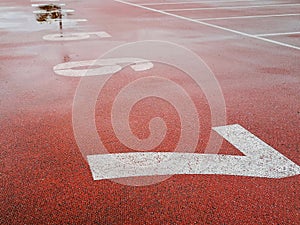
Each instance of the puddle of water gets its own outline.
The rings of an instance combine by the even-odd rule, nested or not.
[[[73,14],[74,10],[70,9],[62,9],[63,4],[37,4],[30,7],[25,7],[15,6],[10,3],[5,4],[7,5],[0,4],[0,30],[13,31],[21,31],[28,32],[44,30],[57,30],[58,27],[62,31],[63,28],[71,28],[77,26],[79,22],[82,22],[82,20],[76,20],[68,19],[68,15],[69,16]]]
[[[63,26],[63,22],[68,19],[65,19],[65,18],[70,15],[74,12],[74,10],[68,9],[62,9],[62,6],[65,4],[45,4],[41,5],[35,5],[34,8],[35,6],[37,10],[33,11],[33,12],[35,15],[36,21],[39,23],[49,23],[58,22],[60,31],[62,34]]]
[[[14,29],[21,26],[23,21],[23,24],[28,20],[29,16],[25,13],[19,10],[19,8],[13,7],[0,7],[0,29],[8,30],[12,28]]]
[[[41,23],[45,22],[49,22],[50,24],[51,20],[59,18],[60,18],[61,20],[62,16],[61,12],[57,11],[59,12],[44,13],[40,13],[36,14],[36,18],[37,22]]]
[[[49,12],[57,10],[61,10],[61,6],[56,5],[52,4],[48,4],[50,5],[41,5],[37,6],[39,9],[44,10]]]
[[[35,7],[40,10],[33,11],[36,17],[36,21],[40,23],[50,23],[54,21],[56,19],[60,19],[60,20],[64,17],[71,14],[74,10],[63,10],[60,5],[50,4],[46,5],[39,5]]]
[[[4,22],[0,21],[0,29],[12,28],[17,27],[21,24],[14,22]]]

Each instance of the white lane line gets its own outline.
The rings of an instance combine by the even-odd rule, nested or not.
[[[151,8],[144,6],[139,5],[134,3],[127,2],[122,0],[114,0],[114,1],[132,6],[155,12],[165,15],[171,16],[176,18],[181,19],[188,21],[193,22],[207,26],[222,30],[237,34],[251,38],[252,38],[267,42],[281,46],[288,47],[293,49],[300,50],[300,47],[284,43],[277,41],[272,40],[262,37],[257,36],[234,30],[220,26],[201,21],[195,19],[189,18],[182,16],[159,10]]]
[[[245,16],[228,17],[224,17],[210,18],[198,19],[196,20],[203,21],[220,20],[224,20],[239,19],[243,19],[260,18],[277,17],[282,17],[295,16],[299,16],[300,14],[300,13],[295,13],[293,14],[278,14],[262,15]]]
[[[143,5],[146,6],[165,5],[169,5],[186,4],[194,4],[211,3],[225,3],[230,2],[228,3],[233,2],[246,2],[257,1],[255,0],[235,0],[215,1],[211,0],[213,1],[192,1],[188,2],[190,1],[184,2],[160,2],[154,3],[156,2],[148,3],[143,3],[139,5]]]
[[[32,12],[35,14],[41,14],[52,13],[56,12],[65,13],[70,13],[76,11],[72,9],[62,9],[60,10],[48,10],[50,11],[44,10],[36,10]]]
[[[224,155],[212,154],[187,153],[169,152],[142,152],[128,153],[108,154],[88,155],[87,158],[92,174],[94,180],[108,179],[130,177],[163,175],[186,174],[205,174],[226,175],[245,176],[265,178],[281,178],[298,175],[300,174],[300,167],[296,164],[238,124],[212,128],[243,153],[245,156]]]
[[[65,23],[82,22],[86,22],[89,20],[85,19],[50,19],[47,21],[61,21]]]
[[[31,2],[57,2],[61,0],[59,0],[31,0]]]
[[[31,4],[32,8],[33,7],[46,6],[50,4],[44,3],[40,3],[42,4]],[[59,3],[61,4],[56,4],[56,6],[64,6],[67,4],[63,3]]]
[[[300,32],[287,32],[283,33],[276,33],[262,34],[258,34],[255,36],[262,37],[277,36],[287,35],[300,34]]]
[[[299,3],[291,4],[280,4],[264,5],[246,6],[234,6],[216,7],[208,7],[196,8],[192,8],[174,9],[170,9],[162,10],[166,12],[184,11],[190,11],[207,10],[225,9],[241,9],[256,8],[273,7],[285,7],[296,6],[300,5]]]

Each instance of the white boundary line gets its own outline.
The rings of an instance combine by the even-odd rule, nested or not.
[[[234,30],[216,25],[201,21],[194,19],[189,18],[182,16],[177,15],[163,11],[151,8],[144,6],[139,5],[134,3],[128,2],[121,0],[114,0],[114,1],[132,6],[155,12],[166,15],[174,17],[180,19],[188,21],[193,22],[207,26],[222,30],[237,34],[248,37],[260,40],[274,44],[282,46],[287,47],[298,50],[300,50],[300,47],[284,43],[277,41],[272,40],[257,36]]]
[[[61,0],[59,0],[31,0],[31,2],[57,2]]]
[[[46,3],[43,3],[39,4],[31,4],[32,7],[47,6],[49,4]],[[63,3],[59,3],[61,4],[56,4],[56,5],[60,6],[64,6],[67,4]]]
[[[184,11],[190,11],[207,10],[224,9],[240,9],[255,8],[272,7],[278,7],[295,6],[300,5],[300,3],[294,3],[292,4],[282,4],[264,5],[246,6],[237,6],[219,7],[213,7],[197,8],[193,8],[175,9],[170,9],[162,10],[166,12]]]
[[[276,36],[289,35],[296,34],[300,34],[300,30],[299,32],[291,32],[279,33],[275,33],[263,34],[259,34],[255,36],[261,37]]]
[[[225,20],[236,19],[245,19],[256,18],[260,18],[277,17],[282,17],[295,16],[299,16],[300,14],[300,13],[296,13],[294,14],[278,14],[262,15],[245,16],[230,17],[226,17],[212,18],[197,19],[197,20],[202,21],[221,20]]]
[[[143,3],[139,5],[148,6],[154,6],[158,5],[156,6],[163,5],[169,5],[186,4],[195,4],[212,3],[225,3],[230,2],[228,3],[233,2],[246,2],[257,1],[255,0],[234,0],[214,1],[215,0],[210,1],[206,0],[208,1],[189,1],[183,2],[185,1],[179,2],[160,2],[154,3],[156,2],[148,3]]]
[[[47,14],[56,12],[65,13],[71,13],[75,11],[76,10],[70,9],[62,9],[58,10],[49,10],[51,11],[43,10],[36,10],[32,12],[35,14]]]

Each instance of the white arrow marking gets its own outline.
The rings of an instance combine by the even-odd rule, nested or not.
[[[261,140],[239,125],[237,124],[212,128],[216,131],[245,155],[245,156],[222,155],[212,154],[185,153],[169,152],[152,152],[130,153],[109,154],[89,155],[87,157],[88,161],[94,180],[108,179],[130,177],[161,175],[186,174],[214,174],[259,177],[272,178],[283,178],[300,174],[300,167]]]

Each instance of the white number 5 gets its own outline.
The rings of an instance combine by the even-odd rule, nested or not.
[[[68,62],[56,65],[53,69],[56,74],[65,76],[78,77],[90,76],[105,75],[118,72],[122,69],[122,65],[132,64],[129,66],[135,71],[142,71],[150,69],[154,66],[152,63],[144,59],[136,58],[109,58],[107,59],[92,60],[82,61]],[[80,69],[81,66],[85,69]],[[93,68],[87,68],[91,66]]]

